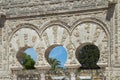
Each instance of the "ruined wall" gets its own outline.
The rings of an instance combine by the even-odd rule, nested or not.
[[[0,75],[0,80],[6,80],[15,79],[14,73],[11,72],[11,69],[21,69],[22,67],[19,63],[16,58],[17,51],[22,47],[32,47],[37,51],[38,55],[38,59],[36,64],[36,68],[42,68],[49,67],[49,65],[46,60],[44,55],[45,51],[48,47],[52,45],[57,44],[64,46],[68,53],[68,57],[67,61],[65,65],[68,67],[73,67],[80,66],[80,65],[77,60],[74,53],[75,53],[76,49],[84,43],[92,43],[96,45],[97,45],[100,50],[100,58],[98,64],[100,66],[106,69],[103,72],[104,76],[106,76],[106,80],[115,80],[119,79],[118,75],[117,75],[119,72],[119,68],[115,68],[120,66],[119,63],[119,13],[119,4],[109,3],[109,1],[105,0],[54,0],[48,1],[50,0],[23,0],[25,1],[17,0],[0,0],[0,4],[1,8],[0,11],[5,14],[6,18],[6,23],[5,21],[4,27],[0,28],[0,47],[1,51],[0,58]],[[118,3],[120,3],[119,0]]]

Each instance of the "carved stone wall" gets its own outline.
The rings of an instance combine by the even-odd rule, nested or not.
[[[40,14],[46,14],[59,13],[63,13],[67,11],[71,11],[86,10],[91,9],[102,8],[102,7],[106,8],[108,5],[108,1],[106,0],[91,0],[93,1],[89,0],[50,0],[52,1],[46,0],[27,0],[23,1],[19,0],[1,0],[0,5],[1,7],[2,5],[1,10],[1,11],[5,12],[7,15],[11,15],[8,17],[12,17],[10,18],[18,16],[20,17],[23,16],[30,16],[35,14],[39,15]]]
[[[114,36],[113,35],[114,39],[113,37],[114,43],[112,44],[114,44],[113,48],[114,46],[113,50],[114,50],[113,54],[114,56],[112,58],[112,62],[113,66],[112,64],[112,70],[110,70],[111,80],[119,80],[120,78],[120,73],[119,75],[120,71],[120,51],[119,53],[120,47],[120,9],[119,11],[120,7],[120,1],[118,0],[117,1],[117,3],[115,7],[115,13],[114,11],[115,16],[114,14],[112,22],[113,24],[112,23],[114,30],[114,34],[113,32]]]
[[[119,21],[120,17],[120,9],[119,11],[120,7],[120,2],[119,0],[117,5],[116,9],[117,7],[116,13],[117,11],[117,26],[116,24],[117,28],[117,38],[118,36],[117,41],[118,45],[117,46],[117,53],[116,57],[119,65],[120,67],[120,52],[119,51],[120,47],[120,43],[119,45],[120,41],[120,25]]]
[[[84,43],[92,43],[99,47],[100,51],[100,58],[98,64],[102,63],[103,66],[103,64],[108,65],[108,61],[109,51],[108,46],[109,48],[109,40],[108,42],[109,38],[109,34],[103,29],[102,30],[102,26],[96,23],[91,21],[92,22],[84,22],[80,24],[79,24],[75,27],[73,31],[72,35],[71,39],[72,37],[72,43],[74,44],[75,48],[75,49],[80,46]]]
[[[80,66],[80,64],[77,60],[75,56],[75,52],[78,47],[85,43],[92,43],[99,47],[100,53],[100,58],[98,62],[99,66],[105,69],[102,73],[105,78],[106,76],[106,80],[119,80],[117,77],[119,72],[119,68],[115,68],[120,66],[119,63],[120,63],[119,50],[120,46],[119,37],[120,39],[119,33],[120,35],[119,26],[120,26],[119,19],[120,13],[119,6],[120,8],[120,3],[118,0],[118,4],[115,5],[107,0],[50,0],[23,0],[25,1],[19,0],[0,0],[0,7],[1,5],[0,11],[6,13],[6,21],[4,27],[0,28],[0,61],[0,75],[0,80],[16,80],[16,74],[11,70],[15,70],[22,69],[22,67],[16,58],[17,53],[21,47],[31,47],[35,49],[38,55],[37,60],[35,67],[38,69],[42,69],[49,68],[50,66],[45,58],[45,53],[46,49],[52,45],[62,45],[66,50],[68,54],[68,58],[66,63],[65,66],[69,68],[75,68],[79,66]],[[111,76],[114,74],[116,76]],[[43,74],[45,73],[40,73]]]

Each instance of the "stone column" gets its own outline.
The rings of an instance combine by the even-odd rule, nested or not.
[[[120,51],[119,53],[120,47],[120,0],[116,1],[119,3],[117,4],[116,5],[116,10],[115,8],[116,16],[115,14],[116,18],[115,16],[116,20],[116,26],[115,24],[116,28],[114,36],[115,34],[116,36],[116,40],[114,41],[116,41],[115,45],[116,43],[115,49],[113,61],[114,60],[113,62],[115,63],[111,66],[120,66]]]
[[[71,79],[69,80],[76,80],[75,73],[74,72],[70,72]]]
[[[14,73],[11,80],[17,80],[17,75],[15,74]]]
[[[41,80],[45,80],[45,73],[43,73],[45,72],[41,73]]]
[[[4,78],[5,78],[5,76],[8,76],[7,72],[5,70],[2,69],[6,68],[7,65],[6,66],[3,66],[4,64],[3,63],[5,63],[5,61],[3,62],[3,52],[4,52],[3,46],[4,47],[4,44],[3,44],[3,33],[2,33],[3,32],[3,27],[5,26],[3,25],[5,22],[6,17],[5,14],[0,12],[0,80],[5,80]],[[7,61],[6,62],[7,62]],[[6,75],[5,75],[6,74]]]
[[[0,28],[0,50],[1,48],[0,53],[0,61],[1,62],[2,62],[2,28]],[[3,66],[0,64],[0,68]]]
[[[5,20],[6,18],[5,14],[0,12],[0,49],[2,49],[2,27],[4,27]],[[0,62],[3,62],[1,61],[2,59],[2,51],[0,51]],[[1,64],[0,66],[1,68]]]

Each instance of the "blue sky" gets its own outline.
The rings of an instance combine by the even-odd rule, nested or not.
[[[60,65],[61,63],[60,67],[64,67],[64,65],[67,59],[67,53],[64,47],[62,46],[58,46],[54,48],[53,48],[50,53],[49,56],[49,58],[55,58],[60,61]]]
[[[35,62],[37,59],[37,54],[35,50],[33,49],[35,48],[29,48],[24,51],[24,52],[31,56],[31,59],[32,57]]]
[[[64,47],[62,46],[58,46],[54,48],[50,51],[50,53],[48,57],[51,58],[55,58],[60,61],[60,65],[61,63],[60,67],[64,67],[64,65],[67,59],[67,53]],[[24,51],[24,52],[31,56],[35,62],[37,59],[37,54],[35,50],[33,49],[35,48],[29,48]]]

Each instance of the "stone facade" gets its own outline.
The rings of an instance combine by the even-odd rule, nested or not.
[[[32,47],[36,50],[38,57],[35,67],[40,71],[39,73],[41,77],[41,80],[45,80],[44,76],[45,76],[46,71],[50,66],[45,58],[45,52],[48,47],[52,45],[61,45],[66,49],[68,53],[68,57],[67,61],[65,65],[68,69],[69,75],[71,75],[71,79],[72,79],[76,80],[74,71],[80,64],[77,60],[75,56],[75,52],[78,47],[85,43],[90,43],[94,44],[99,47],[100,53],[100,58],[98,62],[98,64],[101,68],[100,72],[104,78],[101,78],[101,80],[120,80],[120,55],[119,51],[120,45],[120,25],[119,21],[120,15],[120,0],[66,0],[0,0],[0,55],[0,80],[17,80],[16,75],[17,77],[18,72],[21,72],[22,68],[22,67],[18,61],[17,62],[16,56],[21,47]]]

